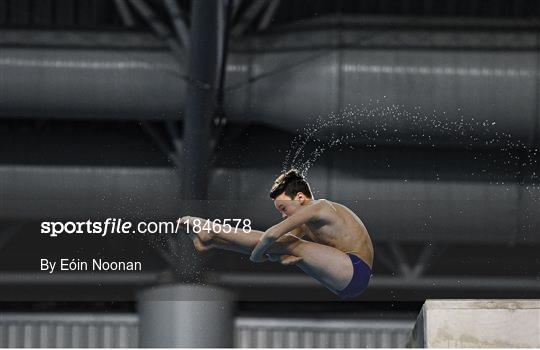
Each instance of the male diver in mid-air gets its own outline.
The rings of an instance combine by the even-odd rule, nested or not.
[[[224,230],[222,225],[206,225],[212,229],[201,230],[197,233],[189,232],[197,251],[206,251],[212,248],[226,249],[250,255],[253,262],[278,261],[285,265],[295,264],[306,273],[317,280],[341,298],[351,298],[360,295],[367,287],[371,277],[374,252],[372,243],[366,228],[356,214],[342,204],[323,199],[314,200],[309,184],[299,172],[293,169],[277,177],[270,192],[275,207],[281,214],[284,220],[263,232],[255,230],[246,233],[240,229]],[[181,224],[193,226],[193,220],[207,221],[200,218],[186,216],[180,219]]]

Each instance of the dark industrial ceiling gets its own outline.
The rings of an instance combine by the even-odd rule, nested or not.
[[[474,18],[537,19],[540,15],[540,2],[532,0],[457,0],[444,1],[430,0],[370,0],[360,1],[340,0],[336,1],[320,0],[291,0],[278,2],[270,26],[273,26],[320,16],[342,14],[366,16],[417,16]],[[0,0],[0,26],[14,28],[20,27],[47,28],[111,29],[125,27],[117,7],[117,1],[107,0]],[[255,1],[235,0],[234,20],[238,20]],[[167,21],[168,15],[162,1],[153,0],[148,3],[160,18]],[[180,0],[178,4],[184,13],[189,13],[190,1]],[[144,28],[146,23],[140,18],[135,18],[133,28]],[[264,16],[264,10],[256,15],[255,20],[248,29],[255,30],[258,17]],[[260,8],[266,8],[271,3],[263,1]]]

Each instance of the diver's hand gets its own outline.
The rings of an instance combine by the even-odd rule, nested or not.
[[[297,256],[289,255],[282,255],[280,259],[280,263],[283,265],[294,265],[302,261],[304,259],[302,258]]]
[[[264,256],[266,251],[277,239],[274,234],[270,231],[266,231],[261,237],[259,241],[252,251],[250,258],[251,262],[262,262],[266,260],[265,256]]]
[[[287,255],[269,254],[268,253],[264,255],[268,257],[268,261],[281,263],[283,265],[294,265],[298,263],[303,260],[303,258],[291,255]]]

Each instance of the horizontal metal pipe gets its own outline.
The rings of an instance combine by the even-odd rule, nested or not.
[[[240,170],[217,168],[211,174],[209,201],[184,201],[178,192],[180,179],[173,169],[163,168],[66,167],[58,166],[0,166],[0,181],[3,185],[0,201],[0,218],[6,220],[35,220],[42,221],[118,217],[167,221],[175,219],[182,213],[192,213],[201,205],[206,205],[212,218],[249,218],[256,229],[264,229],[278,222],[280,218],[267,196],[267,186],[260,185],[273,180],[272,170],[256,170],[248,168]],[[476,182],[408,181],[396,180],[366,179],[335,168],[329,176],[325,167],[318,166],[311,170],[310,181],[318,197],[327,198],[343,203],[359,214],[366,223],[370,231],[378,241],[446,242],[496,242],[504,244],[539,242],[538,230],[540,226],[539,209],[539,189],[526,189],[518,184],[493,184]]]
[[[185,80],[184,67],[180,66],[171,54],[165,51],[131,50],[47,49],[3,48],[0,54],[0,90],[5,91],[2,96],[1,117],[19,118],[24,117],[36,118],[93,119],[153,119],[157,120],[178,118],[178,113],[182,108],[181,96],[185,93]]]
[[[329,115],[347,108],[350,112],[342,122],[331,123],[324,132],[341,134],[353,131],[361,136],[350,142],[410,145],[448,144],[457,147],[478,147],[491,140],[500,143],[497,137],[515,137],[515,146],[537,144],[540,135],[536,93],[539,76],[537,65],[539,59],[538,32],[527,29],[487,32],[483,30],[402,30],[374,27],[363,30],[350,30],[344,25],[312,30],[288,30],[244,39],[232,46],[227,68],[225,109],[230,122],[258,122],[294,132],[318,116],[327,119]],[[138,49],[108,50],[76,50],[35,47],[5,47],[0,54],[1,87],[4,92],[0,117],[140,119],[177,119],[183,111],[186,87],[185,68],[179,65],[169,52],[156,50],[155,45],[151,51]],[[349,120],[355,117],[356,130]]]
[[[17,285],[67,285],[94,285],[98,283],[103,283],[109,285],[145,285],[157,283],[159,280],[160,272],[120,273],[61,273],[57,274],[37,273],[13,272],[2,272],[0,275],[0,285],[8,285],[12,286]]]
[[[428,277],[407,279],[399,277],[384,277],[374,276],[370,283],[370,288],[395,288],[397,287],[407,289],[452,288],[512,290],[523,290],[540,291],[540,285],[537,279],[533,278],[481,277],[472,277],[462,276],[442,277],[438,276],[432,278]],[[288,287],[311,287],[320,285],[317,281],[307,276],[301,274],[265,273],[261,274],[247,273],[213,273],[211,280],[229,287],[269,287],[273,286]]]

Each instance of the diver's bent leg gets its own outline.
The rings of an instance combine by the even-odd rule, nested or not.
[[[276,243],[269,248],[267,252],[270,254],[283,255],[293,255],[303,259],[297,265],[306,273],[316,279],[334,292],[344,289],[351,280],[353,273],[353,267],[350,259],[348,255],[337,249],[329,246],[303,240],[291,234],[287,234],[279,239]],[[215,244],[224,250],[227,245],[232,245],[235,249],[228,249],[241,252],[249,255],[264,232],[254,230],[247,232],[240,231],[234,232],[214,232],[212,236],[207,242],[209,243],[214,240],[222,242]]]
[[[353,276],[353,266],[350,257],[345,253],[335,248],[317,243],[302,240],[301,244],[296,245],[289,253],[301,257],[303,260],[296,265],[309,275],[317,280],[335,293],[346,288]]]

